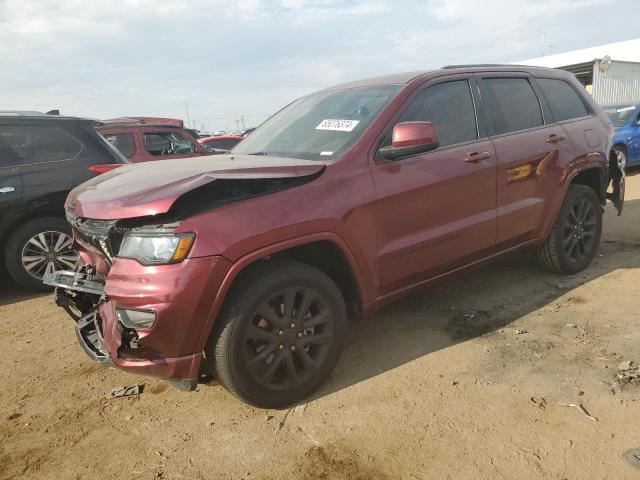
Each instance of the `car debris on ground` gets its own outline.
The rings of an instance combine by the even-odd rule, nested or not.
[[[105,399],[110,399],[131,396],[137,396],[142,393],[144,388],[144,384],[137,384],[135,385],[129,386],[113,389],[105,395]]]
[[[558,403],[559,406],[576,408],[578,410],[582,413],[588,418],[593,421],[598,422],[597,418],[589,414],[587,410],[584,408],[582,404],[570,403]]]
[[[640,448],[637,448],[629,450],[623,454],[623,458],[632,466],[635,468],[640,469]]]

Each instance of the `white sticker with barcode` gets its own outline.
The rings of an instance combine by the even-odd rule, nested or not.
[[[359,120],[333,119],[325,119],[315,128],[318,130],[327,130],[336,131],[351,132],[359,124]]]

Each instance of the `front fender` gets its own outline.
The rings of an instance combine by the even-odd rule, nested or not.
[[[246,254],[233,263],[231,267],[227,272],[215,295],[204,326],[198,337],[198,351],[204,349],[216,319],[221,309],[227,294],[239,274],[250,265],[264,258],[291,248],[319,241],[328,241],[333,243],[342,253],[349,264],[362,298],[370,298],[370,287],[364,280],[362,273],[354,256],[344,240],[336,234],[331,232],[320,232],[309,234],[266,246],[262,248]]]

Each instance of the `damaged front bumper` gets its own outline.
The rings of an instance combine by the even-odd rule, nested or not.
[[[155,266],[145,266],[132,259],[116,258],[105,276],[96,272],[96,267],[85,265],[77,272],[61,271],[45,274],[44,283],[55,287],[56,302],[76,321],[76,332],[80,345],[91,359],[131,373],[159,378],[178,388],[188,390],[194,388],[199,375],[211,305],[230,266],[223,257],[213,256],[188,259],[176,264]],[[155,313],[155,323],[144,327],[134,327],[123,321],[122,312],[131,310]]]
[[[76,328],[76,335],[81,346],[87,355],[96,362],[111,366],[115,366],[108,354],[101,335],[98,323],[99,319],[97,312],[93,312],[78,320]]]
[[[97,310],[97,305],[105,299],[104,289],[105,281],[103,276],[97,275],[87,267],[83,267],[80,271],[64,271],[46,272],[43,279],[45,284],[55,287],[55,303],[64,309],[76,322],[76,335],[79,343],[87,355],[95,362],[115,366],[107,351],[103,338],[101,320]]]

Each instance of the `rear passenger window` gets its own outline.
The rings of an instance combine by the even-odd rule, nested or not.
[[[542,110],[538,99],[528,79],[524,78],[484,78],[483,82],[486,92],[490,115],[493,120],[496,135],[542,126],[543,122]]]
[[[17,165],[23,165],[73,159],[82,151],[83,145],[60,128],[45,126],[7,126],[0,129],[0,136],[6,145],[11,149],[15,156],[13,160]]]
[[[560,121],[568,120],[585,116],[590,114],[578,94],[571,85],[561,79],[537,78],[536,79],[548,103],[555,120]]]
[[[398,122],[415,121],[428,121],[433,122],[438,131],[441,146],[446,146],[476,140],[478,137],[475,111],[469,83],[466,79],[438,84],[428,88],[414,99],[400,117]]]

